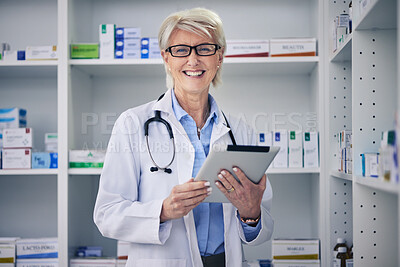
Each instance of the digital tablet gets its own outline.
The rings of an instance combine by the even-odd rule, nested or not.
[[[233,167],[238,166],[253,183],[258,183],[279,151],[280,147],[256,146],[229,145],[224,148],[218,146],[212,148],[204,163],[195,178],[195,181],[203,180],[211,182],[212,192],[203,202],[214,202],[221,203],[229,201],[214,183],[219,180],[217,176],[223,169],[227,170],[239,181],[233,171]]]

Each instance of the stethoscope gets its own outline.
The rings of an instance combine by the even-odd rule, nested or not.
[[[150,170],[152,172],[159,171],[159,170],[163,171],[168,174],[172,173],[172,172],[171,168],[169,168],[173,162],[175,158],[175,153],[176,149],[175,144],[173,132],[170,123],[161,117],[161,111],[157,110],[155,112],[155,116],[151,118],[148,119],[144,124],[144,133],[146,140],[147,149],[152,162],[155,166],[151,167]],[[173,154],[171,159],[169,163],[163,167],[159,166],[155,161],[152,155],[149,144],[149,135],[148,137],[149,129],[149,124],[153,122],[159,122],[163,124],[164,124],[167,129],[169,136],[170,140],[172,140],[173,148]],[[231,139],[233,145],[237,145],[230,126],[224,113],[222,112],[228,128],[229,128],[229,135]],[[161,100],[164,96],[164,94],[162,94],[158,99],[157,101]]]

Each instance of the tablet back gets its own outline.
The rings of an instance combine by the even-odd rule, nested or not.
[[[280,149],[279,147],[247,146],[236,146],[228,145],[227,149],[212,149],[198,173],[195,180],[201,180],[210,181],[211,185],[213,189],[211,195],[206,198],[203,202],[216,202],[220,203],[229,201],[214,183],[219,180],[217,176],[223,169],[228,170],[238,181],[238,179],[234,174],[232,169],[235,166],[239,167],[246,175],[251,180],[255,183],[259,182]]]

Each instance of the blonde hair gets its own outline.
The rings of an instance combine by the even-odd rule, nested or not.
[[[210,10],[203,8],[194,8],[188,10],[180,11],[172,14],[167,17],[162,24],[159,31],[158,39],[160,51],[165,51],[169,45],[169,38],[174,31],[178,29],[194,33],[198,35],[213,39],[215,43],[224,48],[226,47],[225,33],[224,35],[222,20],[216,13]],[[173,88],[174,84],[173,78],[165,62],[164,64],[166,73],[166,84],[168,89]],[[212,81],[213,86],[216,87],[222,83],[221,74],[221,66],[217,71],[215,76]]]

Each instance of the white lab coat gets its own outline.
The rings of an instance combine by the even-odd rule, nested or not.
[[[94,221],[103,235],[110,238],[131,242],[128,259],[127,266],[164,267],[195,267],[202,266],[198,245],[194,220],[192,211],[182,218],[168,221],[160,225],[160,216],[163,200],[168,196],[175,185],[184,183],[191,178],[195,154],[194,149],[184,129],[173,113],[170,89],[163,98],[126,111],[116,120],[109,143],[100,182],[99,189],[94,211]],[[243,252],[241,244],[258,245],[270,239],[273,231],[273,220],[270,214],[272,195],[271,185],[268,180],[261,207],[261,219],[262,227],[258,236],[250,242],[246,241],[241,224],[237,217],[237,209],[230,203],[223,203],[223,211],[225,239],[226,266],[233,267],[243,266]],[[176,147],[175,160],[171,166],[172,174],[168,174],[162,171],[150,172],[150,167],[154,166],[147,151],[144,133],[144,124],[146,120],[154,116],[154,110],[161,110],[161,117],[168,121],[172,128],[175,139]],[[173,154],[166,128],[162,123],[150,123],[149,138],[153,157],[160,166],[168,163]],[[239,123],[230,117],[229,123],[238,144],[255,144],[255,135],[243,122]],[[220,111],[218,123],[214,124],[211,137],[211,144],[222,144],[231,142],[225,120]]]

